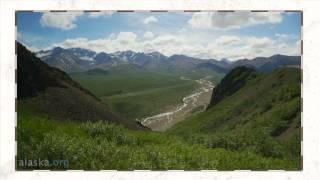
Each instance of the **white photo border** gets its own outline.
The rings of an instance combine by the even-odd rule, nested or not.
[[[99,6],[98,0],[91,2],[81,1],[80,6],[63,0],[54,2],[50,0],[45,0],[42,2],[25,0],[23,3],[17,0],[1,2],[1,14],[0,38],[1,42],[0,57],[0,93],[1,97],[0,116],[0,137],[1,143],[0,150],[0,177],[17,179],[26,178],[48,179],[65,178],[74,178],[85,179],[93,176],[97,178],[134,179],[139,179],[144,178],[148,179],[173,178],[194,179],[192,178],[211,179],[224,179],[228,178],[245,179],[256,179],[254,178],[267,179],[273,178],[300,179],[307,177],[313,179],[319,176],[319,159],[316,153],[319,148],[319,140],[314,138],[306,139],[310,137],[318,137],[316,132],[319,132],[319,122],[316,122],[315,109],[310,107],[320,107],[318,102],[316,102],[320,95],[318,89],[310,89],[310,81],[313,81],[311,73],[315,73],[314,67],[320,63],[311,64],[318,61],[319,55],[316,56],[312,53],[317,53],[314,43],[319,43],[319,40],[313,40],[312,35],[318,39],[320,35],[310,34],[309,28],[315,34],[314,26],[319,30],[319,22],[314,23],[305,18],[301,23],[301,59],[308,58],[308,65],[302,60],[302,76],[304,85],[302,86],[303,108],[304,115],[301,118],[301,131],[303,129],[303,136],[304,140],[300,145],[304,147],[302,152],[304,156],[302,171],[284,171],[280,170],[260,171],[240,170],[242,171],[219,171],[213,170],[191,171],[178,171],[174,170],[164,171],[150,171],[146,170],[128,171],[121,171],[111,170],[92,172],[86,171],[75,171],[71,170],[63,172],[47,171],[15,171],[16,142],[15,135],[16,131],[15,127],[17,122],[16,117],[16,69],[17,65],[15,52],[16,37],[15,16],[17,11],[47,11],[51,9],[58,9],[54,11],[97,11],[96,9],[124,12],[144,11],[149,12],[179,12],[183,11],[188,12],[211,11],[267,11],[262,9],[268,9],[268,11],[300,11],[302,18],[306,13],[308,17],[315,17],[308,13],[312,12],[319,15],[317,11],[309,6],[312,11],[305,10],[304,7],[311,4],[303,5],[295,1],[283,0],[285,2],[279,2],[275,0],[269,0],[268,2],[279,3],[263,7],[257,4],[257,0],[252,0],[256,4],[252,4],[248,7],[241,5],[239,0],[235,4],[234,8],[224,9],[225,5],[233,1],[231,0],[223,1],[216,5],[208,1],[200,8],[197,6],[190,8],[194,1],[179,1],[178,6],[167,1],[162,2],[165,6],[161,4],[161,8],[157,8],[156,0],[151,4],[143,5],[144,1],[140,1],[132,6],[132,1],[128,0],[127,4],[110,1],[112,5],[104,4],[105,6]],[[304,28],[302,28],[303,23],[307,25],[308,33],[303,36]],[[320,76],[315,74],[316,82],[320,82]],[[304,44],[311,49],[303,51]],[[210,10],[208,4],[213,5]],[[64,2],[68,6],[62,6]],[[316,95],[317,99],[311,98]],[[310,126],[310,121],[314,123]],[[289,6],[288,2],[292,2]],[[167,7],[165,11],[163,7]],[[308,115],[304,112],[307,111]]]

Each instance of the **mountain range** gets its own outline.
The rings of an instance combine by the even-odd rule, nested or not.
[[[48,66],[22,45],[18,42],[17,46],[18,56],[17,60],[18,64],[17,72],[18,84],[17,90],[19,107],[23,107],[25,109],[29,109],[38,114],[45,114],[51,117],[64,121],[68,120],[81,121],[85,121],[92,120],[90,121],[102,120],[119,124],[132,129],[141,129],[142,126],[134,122],[125,119],[110,110],[110,108],[103,103],[94,95],[89,91],[73,80],[64,72],[57,68]],[[66,50],[54,48],[54,53],[62,53]],[[70,54],[66,57],[75,57]],[[78,58],[77,62],[81,62]]]
[[[97,68],[106,69],[127,64],[132,64],[151,70],[159,69],[168,71],[172,70],[197,71],[212,71],[225,74],[235,67],[241,66],[245,66],[253,68],[261,72],[270,72],[275,69],[282,66],[301,66],[300,56],[296,56],[274,55],[270,57],[259,57],[252,59],[242,59],[234,61],[231,61],[227,59],[218,60],[214,59],[203,59],[191,57],[184,55],[178,55],[166,56],[158,52],[145,53],[141,52],[135,52],[130,50],[126,51],[120,51],[112,53],[102,52],[97,53],[91,50],[80,48],[66,48],[56,47],[50,50],[42,50],[35,53],[36,56],[51,66],[53,66],[67,72],[79,72]]]

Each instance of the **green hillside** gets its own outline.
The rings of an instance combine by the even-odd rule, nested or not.
[[[137,130],[130,130],[121,126],[103,121],[93,122],[58,121],[45,115],[36,114],[31,108],[26,107],[18,111],[17,146],[17,163],[25,158],[32,159],[63,160],[68,160],[67,162],[56,166],[44,167],[28,167],[18,166],[18,170],[33,169],[54,169],[99,170],[139,170],[143,169],[162,170],[173,169],[190,170],[213,169],[224,170],[247,169],[257,170],[280,169],[296,170],[298,165],[290,160],[271,157],[264,157],[248,150],[240,151],[232,151],[221,148],[209,148],[202,144],[190,144],[180,137],[175,135]]]
[[[17,60],[18,64],[17,74],[18,80],[18,111],[22,111],[25,107],[32,108],[35,113],[39,114],[43,114],[52,118],[63,121],[73,120],[76,121],[89,121],[104,120],[124,125],[125,127],[137,129],[143,128],[140,125],[126,119],[111,111],[110,108],[103,103],[94,95],[89,91],[73,80],[64,72],[56,68],[48,66],[22,45],[18,43],[17,48],[18,56]]]
[[[218,95],[213,96],[213,100],[218,99],[219,103],[211,102],[211,107],[205,112],[196,115],[177,125],[170,129],[169,133],[182,137],[191,144],[203,144],[211,148],[223,148],[233,151],[239,151],[248,150],[266,157],[275,157],[285,159],[290,159],[297,168],[300,167],[301,113],[301,106],[300,69],[294,68],[283,68],[276,70],[270,74],[260,74],[248,68],[240,67],[230,72],[221,82],[216,89],[228,89],[228,91],[217,91]],[[234,91],[229,91],[232,89],[237,89]],[[220,97],[215,99],[214,96]]]

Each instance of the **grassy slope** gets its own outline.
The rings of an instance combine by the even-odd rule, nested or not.
[[[58,69],[49,66],[38,58],[31,52],[18,42],[17,47],[18,59],[17,57],[18,65],[17,73],[18,83],[18,99],[20,103],[22,101],[26,104],[33,107],[35,111],[43,113],[50,117],[64,121],[65,120],[87,121],[88,120],[105,120],[121,124],[131,128],[141,128],[141,126],[134,122],[124,119],[113,112],[103,103],[96,97],[73,80],[64,72]],[[24,109],[24,106],[19,107]],[[22,109],[18,109],[19,112]]]
[[[85,169],[89,170],[106,169],[128,170],[133,169],[183,169],[188,170],[211,169],[227,170],[240,169],[296,169],[296,165],[287,160],[283,160],[271,157],[267,158],[248,151],[242,151],[234,152],[219,148],[209,148],[201,144],[192,144],[187,143],[180,137],[173,135],[144,131],[130,130],[114,124],[108,124],[105,122],[83,123],[79,123],[72,121],[59,121],[34,113],[30,107],[26,107],[18,112],[18,132],[17,136],[18,144],[17,160],[30,159],[55,160],[68,160],[68,166],[41,167],[44,169]],[[18,166],[18,170],[27,168]],[[38,169],[38,167],[32,167],[32,169]]]
[[[180,76],[185,74],[168,74],[148,71],[143,69],[130,69],[126,68],[128,69],[113,69],[107,74],[95,74],[81,73],[71,74],[71,77],[83,86],[87,88],[113,109],[116,112],[129,119],[133,120],[137,118],[141,118],[163,112],[177,106],[181,101],[183,97],[191,93],[194,89],[198,87],[198,83],[191,81],[181,80]],[[194,78],[198,78],[198,76],[191,75]]]
[[[300,104],[300,70],[293,68],[282,68],[268,75],[259,75],[245,84],[246,85],[234,94],[225,98],[220,102],[205,112],[196,115],[170,129],[169,133],[183,137],[192,144],[197,143],[204,144],[208,147],[215,148],[224,148],[235,151],[249,150],[267,157],[276,157],[286,159],[290,159],[298,169],[300,166]]]

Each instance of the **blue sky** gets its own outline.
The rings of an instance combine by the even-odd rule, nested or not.
[[[255,13],[243,11],[231,13],[215,12],[186,13],[182,12],[172,12],[168,13],[158,12],[114,12],[106,11],[98,13],[74,12],[61,12],[57,13],[43,12],[20,12],[17,14],[18,30],[18,40],[34,51],[42,49],[48,49],[58,46],[66,48],[75,47],[87,48],[98,52],[103,51],[108,53],[125,50],[130,50],[142,52],[147,52],[158,51],[168,56],[175,54],[185,54],[191,56],[203,58],[213,58],[217,59],[226,58],[232,59],[247,58],[251,58],[259,56],[269,56],[276,54],[299,55],[300,47],[300,13],[289,13],[271,12]]]

